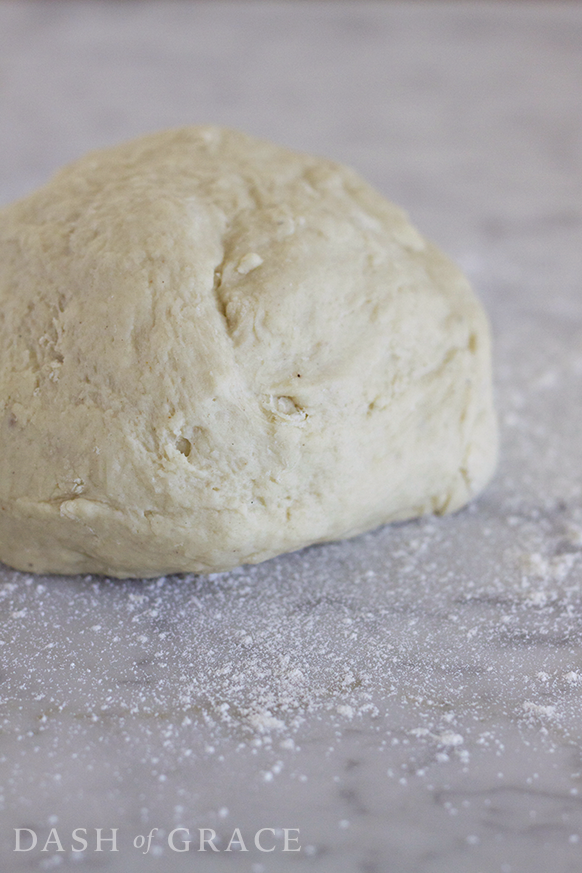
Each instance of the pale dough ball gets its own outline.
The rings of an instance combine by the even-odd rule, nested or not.
[[[496,456],[496,426],[492,408],[489,331],[484,312],[458,269],[410,226],[404,214],[346,168],[326,160],[292,152],[241,133],[207,126],[167,131],[86,156],[57,174],[45,187],[0,211],[0,558],[12,567],[39,572],[100,573],[121,577],[224,570],[318,542],[352,536],[390,521],[456,510],[480,490],[491,476]]]

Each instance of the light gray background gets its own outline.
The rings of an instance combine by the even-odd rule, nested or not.
[[[173,578],[145,583],[32,577],[4,569],[0,581],[2,681],[0,752],[2,807],[0,862],[2,870],[121,870],[354,871],[369,873],[559,873],[582,870],[582,449],[582,173],[582,8],[578,3],[267,2],[0,2],[0,202],[5,203],[41,184],[54,169],[87,150],[171,125],[214,121],[347,162],[408,211],[417,225],[464,265],[491,315],[495,339],[497,400],[502,428],[502,456],[495,482],[476,504],[452,518],[414,522],[210,578]],[[215,828],[223,850],[236,826],[248,841],[249,853],[171,853],[165,835],[176,826]],[[119,854],[94,852],[70,853],[71,829],[119,827]],[[284,855],[279,831],[272,855],[252,850],[252,835],[260,827],[301,828],[301,852]],[[37,850],[15,855],[12,828],[29,826],[39,833]],[[132,847],[133,838],[158,827],[148,855]],[[55,826],[67,851],[38,851]]]

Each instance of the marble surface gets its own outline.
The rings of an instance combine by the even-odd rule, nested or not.
[[[357,168],[465,267],[491,315],[495,338],[497,400],[502,428],[502,457],[495,481],[478,502],[453,517],[408,523],[222,575],[119,582],[95,578],[48,578],[1,570],[0,861],[1,870],[207,871],[361,871],[365,873],[560,873],[582,870],[582,6],[576,3],[268,2],[0,2],[0,203],[38,186],[57,167],[86,150],[166,126],[209,121],[235,126],[294,147],[332,156]],[[96,828],[117,828],[117,852],[96,850]],[[167,836],[178,826],[189,830],[190,852],[171,850]],[[198,851],[199,828],[213,828],[217,850]],[[24,828],[22,847],[36,834],[36,848],[15,853],[14,828]],[[87,850],[71,839],[73,829],[86,828]],[[234,832],[249,851],[225,851]],[[183,849],[187,831],[178,831],[174,847]]]

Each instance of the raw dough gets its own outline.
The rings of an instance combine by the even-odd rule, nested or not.
[[[318,542],[352,536],[388,521],[457,510],[486,484],[495,465],[497,438],[492,406],[489,333],[485,314],[457,267],[413,229],[403,214],[346,167],[263,142],[238,132],[207,126],[163,132],[89,155],[59,172],[45,187],[0,211],[0,558],[13,567],[40,572],[96,572],[120,577],[228,569]]]

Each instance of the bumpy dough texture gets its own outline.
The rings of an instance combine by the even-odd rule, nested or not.
[[[459,270],[410,226],[404,214],[345,167],[216,127],[192,127],[157,134],[89,155],[59,172],[44,188],[0,211],[0,558],[12,567],[40,572],[95,572],[119,577],[227,569],[316,543],[355,535],[385,522],[458,509],[484,486],[494,470],[497,428],[492,408],[489,336],[485,314]]]

